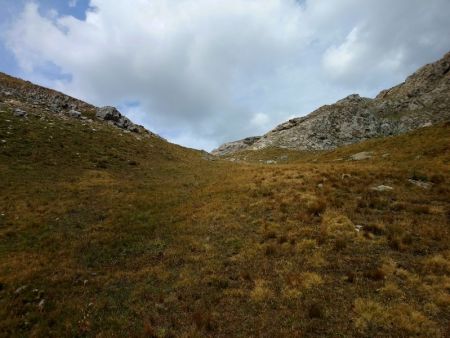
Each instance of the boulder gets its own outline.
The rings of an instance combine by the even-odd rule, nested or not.
[[[106,106],[104,107],[98,108],[96,112],[96,117],[101,120],[118,122],[122,116],[122,114],[114,107],[110,106]]]
[[[78,119],[82,117],[82,114],[79,112],[75,110],[71,110],[67,112],[68,115],[73,118],[77,118]]]
[[[106,121],[122,129],[137,133],[140,133],[140,128],[129,120],[129,119],[121,114],[115,107],[109,106],[105,106],[97,109],[96,116],[98,119]]]
[[[27,112],[19,108],[16,108],[13,113],[14,116],[19,117],[27,117]]]

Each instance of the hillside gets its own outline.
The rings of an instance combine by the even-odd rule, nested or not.
[[[449,334],[450,314],[450,146],[450,124],[440,123],[397,136],[371,140],[333,150],[305,152],[268,147],[257,151],[244,151],[220,161],[204,153],[174,145],[140,128],[135,132],[112,120],[104,121],[96,117],[97,108],[64,95],[2,75],[0,94],[0,337],[121,337],[125,336],[170,337],[236,337],[244,336],[327,337],[334,336],[357,337],[442,337]],[[67,106],[53,108],[56,96],[67,102]],[[38,101],[34,92],[46,94]],[[70,113],[75,108],[81,115]]]
[[[353,94],[331,105],[326,105],[306,116],[292,119],[278,126],[263,136],[249,138],[224,144],[212,152],[216,156],[228,155],[244,150],[255,150],[273,147],[300,150],[327,150],[373,138],[401,134],[422,127],[450,120],[450,51],[441,59],[432,64],[426,65],[407,78],[405,82],[393,88],[381,92],[375,99],[363,98],[357,94]]]

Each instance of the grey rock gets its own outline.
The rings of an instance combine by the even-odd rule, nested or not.
[[[379,192],[385,192],[394,190],[394,188],[386,185],[380,185],[376,187],[372,187],[371,190]]]
[[[358,161],[365,160],[372,158],[372,152],[361,152],[350,156],[350,159],[354,161]]]
[[[20,287],[15,290],[15,294],[18,294],[24,291],[28,288],[28,285],[24,285]]]
[[[138,133],[140,132],[140,127],[131,122],[128,118],[124,116],[114,107],[108,106],[97,109],[96,114],[97,118],[104,121],[108,121],[109,124],[114,125],[122,129],[133,132]]]
[[[122,116],[120,112],[114,107],[110,106],[106,106],[104,107],[98,108],[96,112],[96,117],[101,120],[109,121],[118,122]]]
[[[431,188],[433,184],[430,182],[426,182],[417,180],[409,179],[408,181],[414,185],[419,187],[423,189],[429,189]]]
[[[211,153],[212,155],[221,156],[238,152],[246,149],[250,146],[256,142],[260,139],[259,135],[254,137],[249,137],[242,140],[234,141],[235,142],[226,143],[222,145],[218,148],[213,150]]]
[[[401,134],[419,128],[430,126],[440,122],[450,121],[450,56],[448,52],[441,60],[423,67],[406,79],[404,83],[390,89],[382,91],[375,99],[366,98],[353,94],[331,105],[326,105],[320,108],[306,116],[292,119],[278,126],[253,142],[248,143],[240,141],[228,143],[215,150],[220,154],[223,150],[228,154],[244,150],[257,150],[269,147],[274,147],[301,150],[330,150],[342,146],[356,143],[373,138]]]
[[[27,112],[19,108],[16,108],[13,113],[14,116],[19,117],[27,117]]]
[[[82,116],[83,115],[79,112],[75,110],[71,110],[66,113],[70,116],[70,117],[80,119]]]

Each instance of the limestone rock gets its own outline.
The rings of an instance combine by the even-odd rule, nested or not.
[[[366,160],[372,158],[372,152],[361,152],[356,154],[355,154],[351,156],[350,157],[351,160],[356,161]]]
[[[226,143],[211,152],[211,154],[221,156],[234,153],[243,150],[247,149],[248,147],[252,145],[260,139],[260,138],[261,137],[258,136],[254,137],[249,137],[242,140],[234,141],[235,142]]]
[[[429,189],[431,188],[433,184],[431,182],[427,182],[411,179],[407,180],[414,185],[419,187],[423,189]]]
[[[137,133],[140,131],[140,128],[129,120],[129,119],[121,114],[115,107],[109,106],[105,106],[97,109],[96,113],[96,117],[101,120],[107,121],[116,126],[123,129]]]
[[[0,72],[0,102],[4,101],[14,107],[22,107],[31,108],[34,115],[40,114],[41,118],[48,114],[53,114],[58,117],[67,116],[81,120],[80,123],[92,123],[93,121],[87,117],[92,113],[97,112],[97,118],[107,123],[109,122],[115,126],[122,129],[127,132],[131,132],[138,133],[143,136],[153,137],[162,139],[161,137],[132,122],[113,107],[98,108],[92,105],[59,92],[21,80]],[[18,108],[12,113],[19,117],[27,117],[26,112]]]
[[[423,67],[409,77],[401,84],[388,90],[383,91],[374,99],[361,97],[357,94],[353,94],[331,105],[326,105],[320,108],[306,116],[292,119],[276,127],[263,136],[249,142],[238,141],[225,144],[214,152],[219,155],[230,154],[244,150],[257,150],[269,147],[274,147],[298,150],[330,150],[345,145],[356,143],[373,138],[401,134],[419,128],[450,120],[450,53],[447,53],[441,60]]]
[[[75,110],[69,110],[67,114],[71,117],[73,118],[77,118],[78,119],[82,117],[82,114],[79,112]]]
[[[371,190],[379,192],[383,192],[392,191],[393,189],[394,188],[386,185],[379,185],[379,186],[371,188]]]
[[[23,110],[19,108],[16,108],[14,111],[13,115],[17,117],[27,117],[28,113]]]

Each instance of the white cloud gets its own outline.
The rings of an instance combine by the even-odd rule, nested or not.
[[[29,3],[5,35],[7,44],[31,79],[40,77],[39,68],[48,63],[56,65],[65,73],[73,75],[70,82],[54,81],[48,78],[46,83],[97,104],[123,104],[128,101],[139,102],[138,106],[129,110],[128,114],[151,129],[174,141],[190,146],[213,147],[224,141],[256,134],[291,116],[304,114],[324,103],[329,103],[353,91],[372,96],[377,90],[400,81],[418,66],[442,56],[450,47],[450,24],[445,14],[450,12],[450,2],[446,0],[399,0],[395,2],[384,0],[305,1],[301,6],[297,0],[181,0],[147,0],[125,1],[91,0],[90,5],[96,9],[88,12],[84,22],[70,16],[51,18],[40,15],[37,3]]]
[[[257,113],[251,118],[250,123],[251,125],[258,129],[262,129],[263,130],[268,128],[269,126],[270,128],[269,122],[270,124],[270,118],[267,114],[261,113]]]
[[[69,0],[68,4],[70,8],[71,7],[76,7],[77,5],[78,0]]]

